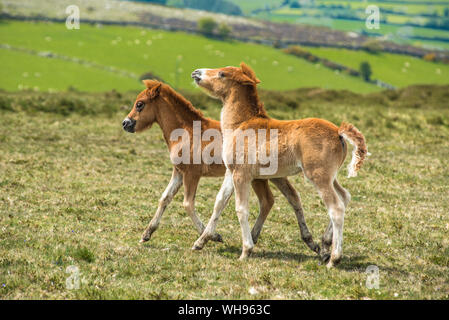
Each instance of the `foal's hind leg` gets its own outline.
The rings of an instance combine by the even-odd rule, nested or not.
[[[155,215],[144,232],[140,241],[141,242],[145,242],[150,240],[152,234],[158,227],[163,214],[166,208],[178,191],[181,186],[183,182],[183,178],[181,173],[175,168],[173,168],[172,176],[170,181],[168,185],[160,198],[158,208]]]
[[[268,184],[268,180],[252,180],[252,186],[258,198],[259,202],[259,215],[255,223],[251,232],[252,238],[255,245],[258,239],[264,223],[274,203],[273,195],[270,189]]]
[[[187,172],[183,175],[184,191],[184,198],[183,205],[186,211],[191,218],[193,222],[195,227],[200,235],[202,234],[205,228],[202,222],[195,212],[195,197],[200,177],[199,175],[191,174]],[[214,232],[210,239],[214,241],[222,242],[222,239],[220,235]]]
[[[336,178],[333,183],[335,189],[339,195],[343,202],[345,206],[345,208],[347,207],[351,199],[351,196],[349,192],[339,184],[339,183]]]
[[[325,231],[322,238],[322,260],[327,263],[330,258],[330,249],[332,244],[333,232],[333,228],[332,221],[330,221],[328,226]],[[344,204],[345,208],[347,207],[350,201],[351,197],[350,193],[340,185],[336,179],[335,179],[333,183],[335,190],[340,197]]]
[[[329,223],[322,237],[322,242],[321,259],[326,263],[329,261],[330,257],[330,251],[332,243],[333,231],[333,226],[331,218],[329,222]]]
[[[319,254],[320,253],[320,249],[319,245],[314,242],[311,234],[306,224],[301,203],[300,197],[298,193],[286,178],[276,178],[271,180],[279,189],[287,199],[294,210],[297,219],[301,234],[303,240],[311,250]]]
[[[329,268],[338,264],[341,259],[342,253],[343,232],[344,218],[345,207],[344,203],[340,197],[337,193],[332,183],[320,181],[314,181],[323,201],[327,208],[331,220],[332,230],[332,249],[329,262],[328,261],[327,267]],[[330,234],[330,231],[325,233]]]

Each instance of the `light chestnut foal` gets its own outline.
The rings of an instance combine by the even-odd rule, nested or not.
[[[192,142],[193,128],[194,121],[201,121],[201,131],[204,132],[209,129],[214,129],[220,132],[220,122],[204,117],[200,111],[194,108],[190,102],[167,85],[155,80],[143,80],[146,87],[138,96],[131,111],[122,123],[124,130],[133,133],[150,128],[155,121],[161,128],[172,159],[175,154],[182,150],[179,145],[188,142],[181,140],[173,141],[169,138],[174,130],[185,129],[189,134]],[[221,158],[221,138],[219,144],[219,162],[208,164],[203,163],[199,164],[187,163],[173,164],[172,177],[161,198],[155,215],[142,235],[141,242],[148,241],[153,233],[157,229],[163,214],[166,208],[180,188],[184,183],[184,199],[183,204],[185,209],[191,218],[198,232],[203,234],[204,226],[195,211],[194,202],[198,184],[201,177],[219,177],[225,174],[226,169]],[[273,205],[274,200],[267,180],[256,179],[252,181],[252,186],[259,200],[260,209],[258,217],[252,231],[252,241],[257,242],[264,222]],[[286,178],[274,179],[272,181],[284,194],[294,207],[303,240],[314,252],[319,253],[320,247],[314,242],[308,229],[302,212],[293,204],[299,199],[297,193]],[[233,192],[233,188],[221,190],[219,206],[225,207]],[[222,241],[220,235],[214,232],[207,238],[216,241]],[[201,141],[201,151],[212,142]],[[193,159],[193,146],[188,144],[187,149],[191,151],[190,159]]]
[[[330,222],[322,238],[322,256],[329,268],[335,265],[341,260],[344,217],[345,209],[350,200],[350,194],[337,182],[337,174],[346,157],[347,149],[344,138],[354,145],[353,157],[349,167],[349,177],[355,176],[366,156],[367,150],[364,137],[352,124],[344,123],[339,127],[325,120],[312,118],[288,121],[280,121],[269,117],[258,97],[256,84],[260,82],[253,71],[246,64],[241,63],[240,67],[227,67],[216,69],[199,69],[192,72],[192,77],[199,87],[203,88],[210,95],[222,100],[221,127],[223,135],[223,157],[227,170],[222,188],[226,190],[234,186],[236,199],[235,205],[242,232],[243,247],[240,259],[245,259],[251,254],[254,245],[248,222],[248,209],[249,187],[253,179],[277,179],[303,172],[306,178],[313,183],[327,208],[330,218]],[[277,171],[269,175],[261,175],[262,161],[257,157],[256,162],[250,163],[246,154],[244,163],[237,164],[235,153],[237,134],[249,129],[258,130],[265,129],[268,137],[270,130],[277,129],[277,150],[269,150],[277,153]],[[195,243],[193,249],[201,249],[214,233],[222,208],[216,208],[203,234]],[[270,137],[263,142],[266,150],[270,149]],[[296,210],[302,211],[300,203],[296,202]],[[245,145],[245,153],[249,150],[249,141]],[[216,202],[220,201],[221,189]]]

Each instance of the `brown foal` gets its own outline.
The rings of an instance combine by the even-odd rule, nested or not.
[[[199,87],[205,89],[207,93],[222,100],[221,127],[223,134],[223,159],[228,170],[221,189],[230,188],[233,184],[236,195],[236,210],[242,230],[243,246],[241,259],[247,258],[251,254],[254,244],[249,231],[248,216],[248,204],[249,186],[254,179],[277,179],[302,172],[313,183],[327,208],[330,218],[330,222],[322,238],[322,256],[325,261],[329,260],[327,266],[332,267],[340,261],[342,254],[344,212],[350,200],[350,194],[337,181],[337,174],[346,157],[347,149],[345,139],[354,145],[353,157],[349,167],[349,177],[355,176],[366,156],[367,150],[364,137],[353,125],[344,123],[339,127],[325,120],[313,118],[289,121],[280,121],[269,117],[258,97],[256,85],[260,82],[253,71],[244,62],[239,67],[228,67],[217,69],[197,69],[191,75]],[[264,165],[258,152],[254,162],[250,162],[250,143],[243,144],[246,154],[244,163],[236,161],[235,150],[240,147],[237,143],[241,132],[252,131],[262,131],[258,147],[275,152],[278,170],[269,174],[262,174]],[[203,235],[195,242],[194,249],[201,249],[213,234],[221,211],[214,211]],[[271,133],[276,133],[276,148],[271,147],[273,140]],[[297,201],[295,209],[302,212],[301,204]],[[266,138],[267,134],[271,137],[261,142],[261,137]]]
[[[201,177],[216,177],[225,175],[226,168],[221,160],[222,143],[220,135],[218,156],[219,160],[209,164],[202,162],[198,164],[190,163],[174,163],[174,159],[185,146],[190,153],[190,159],[194,158],[192,145],[181,145],[189,142],[182,140],[173,141],[170,135],[177,130],[182,129],[189,134],[189,141],[193,141],[193,123],[199,120],[203,133],[209,129],[214,129],[220,132],[220,122],[204,117],[200,111],[194,108],[192,104],[166,84],[153,80],[143,80],[146,87],[138,96],[131,111],[122,123],[124,130],[133,133],[150,128],[155,121],[161,128],[172,159],[173,168],[172,177],[161,198],[155,215],[142,235],[141,242],[148,241],[158,226],[166,208],[182,185],[184,185],[184,199],[183,204],[185,209],[191,218],[197,231],[202,234],[205,228],[195,211],[194,202],[198,184]],[[313,241],[312,236],[307,227],[300,204],[299,195],[286,178],[271,180],[283,193],[294,208],[300,229],[302,238],[313,252],[319,253],[320,247]],[[256,244],[263,225],[274,202],[273,196],[266,179],[254,179],[251,184],[259,200],[259,215],[251,233],[252,241]],[[214,210],[221,210],[225,207],[233,192],[232,185],[231,188],[221,188]],[[219,234],[213,232],[208,235],[208,240],[222,241]],[[211,142],[201,140],[201,150],[205,149]]]

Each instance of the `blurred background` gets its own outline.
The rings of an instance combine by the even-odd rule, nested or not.
[[[312,0],[168,0],[144,1],[93,0],[0,0],[0,299],[406,299],[449,299],[449,204],[447,197],[449,174],[449,0],[382,0],[372,1]],[[165,214],[158,232],[147,244],[138,245],[141,234],[155,212],[160,197],[170,179],[172,169],[165,140],[157,125],[142,134],[128,134],[120,125],[133,106],[137,93],[144,89],[141,79],[156,78],[170,84],[208,117],[220,119],[221,102],[207,96],[193,85],[190,75],[194,69],[239,65],[242,60],[252,67],[261,81],[259,93],[269,115],[278,119],[324,118],[338,125],[344,120],[356,125],[365,136],[371,154],[356,179],[347,179],[346,164],[340,169],[339,180],[353,195],[345,222],[344,258],[335,273],[327,270],[302,242],[294,215],[286,199],[273,187],[275,202],[253,256],[242,264],[237,258],[241,248],[240,229],[232,199],[217,228],[226,243],[212,243],[199,254],[189,250],[198,236],[183,206],[182,191],[178,193]],[[328,215],[314,187],[298,175],[289,178],[301,194],[308,226],[316,241],[328,225]],[[209,219],[222,178],[200,180],[194,207],[204,223]],[[380,289],[367,288],[367,266],[379,266]],[[75,266],[81,273],[80,289],[68,290],[66,280]],[[255,197],[250,199],[252,225],[259,211],[259,203]]]
[[[196,68],[238,65],[242,60],[254,68],[262,82],[261,89],[286,90],[307,87],[317,87],[327,89],[345,89],[359,93],[366,93],[418,84],[449,84],[449,0],[389,0],[369,1],[313,0],[168,0],[127,1],[111,0],[1,0],[0,45],[0,88],[9,91],[25,90],[44,91],[78,90],[83,91],[126,91],[140,88],[139,78],[158,78],[178,89],[196,90],[191,83],[190,72]],[[65,22],[72,12],[65,12],[69,5],[75,5],[79,9],[80,29],[68,29]],[[367,11],[368,5],[378,9],[378,21],[374,21],[371,9]]]

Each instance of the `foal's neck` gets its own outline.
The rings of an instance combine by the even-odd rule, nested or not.
[[[191,133],[193,125],[193,121],[205,121],[206,119],[199,110],[195,109],[191,103],[182,96],[169,87],[168,86],[164,86],[161,93],[162,98],[166,101],[166,104],[159,107],[157,113],[156,120],[163,132],[164,138],[170,149],[174,142],[169,140],[171,133],[176,129],[184,129]]]
[[[257,91],[256,86],[249,85],[247,86],[232,88],[228,96],[223,99],[223,107],[221,117],[221,126],[222,130],[227,129],[235,129],[243,122],[253,118],[268,118],[268,117],[262,103],[260,102]]]

